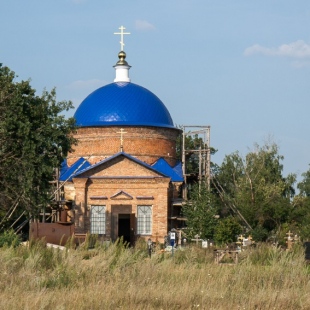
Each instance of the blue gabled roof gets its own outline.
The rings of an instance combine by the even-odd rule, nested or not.
[[[160,99],[154,94],[145,88],[133,83],[123,82],[115,82],[102,87],[96,90],[87,97],[80,105],[77,109],[74,115],[77,126],[81,127],[98,126],[149,126],[156,127],[175,128],[173,121],[168,110]]]
[[[80,171],[87,168],[88,167],[92,165],[86,160],[82,157],[78,159],[72,166],[68,167],[66,161],[63,170],[61,170],[61,172],[59,180],[62,181],[71,181],[73,176]]]
[[[155,172],[160,174],[165,177],[169,177],[169,176],[162,172],[156,169],[152,166],[124,152],[119,152],[114,155],[99,162],[93,165],[89,166],[82,170],[79,170],[78,172],[74,174],[74,177],[77,177],[83,173],[90,170],[95,168],[118,157],[122,156],[127,158]]]
[[[179,177],[180,177],[184,180],[183,176],[182,163],[180,160],[173,168],[173,169],[177,174]]]
[[[81,158],[74,163],[70,168],[65,164],[60,177],[60,181],[64,181],[68,180],[71,181],[73,177],[78,177],[85,172],[95,168],[118,157],[123,156],[155,172],[160,174],[165,177],[170,177],[172,182],[184,182],[182,171],[182,165],[180,161],[174,168],[169,165],[165,159],[161,158],[154,164],[152,166],[124,152],[120,152],[95,164],[91,165],[88,161],[83,158]]]
[[[178,165],[173,168],[169,165],[165,159],[161,158],[160,158],[151,166],[154,168],[158,171],[170,177],[172,182],[183,182],[184,180],[182,175],[182,171],[181,169],[181,174],[179,174],[180,170]]]

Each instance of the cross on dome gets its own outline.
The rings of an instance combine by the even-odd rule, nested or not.
[[[116,32],[113,34],[120,35],[121,35],[121,42],[120,40],[121,47],[121,51],[123,51],[125,43],[124,45],[124,35],[129,34],[127,35],[131,34],[128,32],[124,32],[124,31],[126,28],[122,26],[118,29],[120,29],[120,32]]]
[[[123,31],[126,29],[123,25],[119,28],[121,32],[115,32],[114,34],[122,35],[121,36],[121,40],[120,42],[121,46],[121,50],[118,55],[119,59],[119,60],[114,67],[116,71],[116,77],[113,82],[130,82],[129,73],[129,71],[130,67],[125,59],[126,58],[126,54],[123,50],[125,44],[124,43],[124,35],[129,34],[131,33]]]

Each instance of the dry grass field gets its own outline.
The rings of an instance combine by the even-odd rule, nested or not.
[[[213,250],[206,250],[193,246],[175,252],[173,258],[171,253],[155,253],[150,259],[147,255],[146,246],[141,244],[134,249],[126,248],[121,244],[115,244],[108,246],[98,246],[90,250],[81,248],[61,251],[45,247],[42,243],[32,243],[28,246],[8,247],[0,247],[0,309],[76,309],[217,309],[310,309],[310,296],[309,267],[305,264],[303,248],[297,247],[291,252],[264,245],[240,253],[238,265],[227,264],[214,264]]]

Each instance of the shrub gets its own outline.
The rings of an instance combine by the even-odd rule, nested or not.
[[[230,243],[236,241],[236,236],[240,234],[242,232],[242,228],[235,218],[231,217],[226,217],[226,218],[219,220],[218,224],[215,229],[215,234],[214,236],[216,244],[221,245],[221,244]]]
[[[16,233],[12,230],[8,230],[10,231],[5,231],[4,233],[0,234],[0,247],[8,246],[9,247],[17,247],[21,242],[21,240],[19,236],[15,234]]]

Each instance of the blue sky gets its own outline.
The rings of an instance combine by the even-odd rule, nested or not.
[[[263,144],[270,139],[279,145],[281,153],[284,157],[284,174],[295,173],[299,175],[309,169],[310,157],[309,131],[310,93],[310,0],[262,0],[258,1],[240,0],[159,0],[155,1],[139,0],[126,1],[82,0],[9,0],[2,0],[0,14],[0,61],[18,74],[20,79],[31,79],[31,84],[40,95],[44,88],[50,90],[56,86],[58,100],[72,100],[76,107],[91,92],[101,86],[113,82],[115,75],[113,66],[117,61],[117,55],[120,49],[119,37],[114,34],[122,24],[131,35],[125,37],[125,49],[128,63],[132,66],[129,76],[133,82],[149,89],[165,103],[176,125],[211,125],[211,145],[219,151],[211,160],[220,164],[226,154],[238,151],[243,155],[253,149],[254,143]]]

